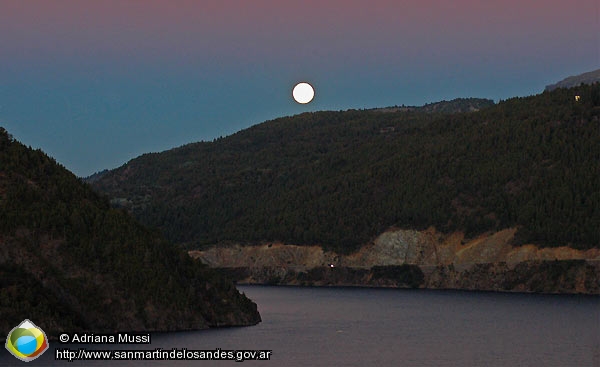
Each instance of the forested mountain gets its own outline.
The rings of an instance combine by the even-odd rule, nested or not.
[[[4,129],[0,128],[0,333],[4,336],[24,319],[30,319],[55,338],[58,332],[92,331],[97,332],[197,329],[222,325],[250,325],[260,321],[256,305],[238,292],[234,285],[189,257],[185,252],[163,239],[161,235],[142,226],[123,210],[111,208],[109,202],[41,151],[28,148],[13,139]]]
[[[558,90],[530,97],[509,99],[476,112],[445,114],[416,109],[358,110],[306,113],[265,122],[219,140],[191,144],[160,153],[145,154],[95,179],[94,187],[109,195],[114,205],[125,207],[144,223],[158,228],[172,241],[193,248],[225,241],[247,242],[276,241],[297,244],[318,244],[335,251],[348,253],[390,227],[422,229],[432,225],[442,232],[461,230],[470,235],[517,226],[516,243],[528,242],[548,246],[569,245],[576,248],[599,247],[600,241],[600,84]]]
[[[408,111],[430,113],[448,113],[469,112],[476,111],[494,105],[494,101],[489,99],[473,98],[459,98],[449,101],[443,101],[427,104],[423,106],[397,106],[391,107],[370,109],[369,111],[392,112]]]

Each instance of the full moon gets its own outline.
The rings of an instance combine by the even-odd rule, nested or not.
[[[310,84],[305,82],[301,82],[296,85],[293,89],[293,97],[295,101],[301,104],[306,104],[310,102],[314,97],[315,92],[313,88]]]

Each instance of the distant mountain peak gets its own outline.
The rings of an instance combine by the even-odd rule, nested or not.
[[[550,91],[554,90],[558,88],[570,88],[578,86],[583,83],[584,84],[593,84],[600,81],[600,69],[596,70],[577,75],[568,77],[554,84],[549,85],[545,87],[545,91]]]

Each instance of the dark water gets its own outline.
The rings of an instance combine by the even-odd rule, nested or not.
[[[270,361],[245,361],[242,365],[263,366],[567,366],[600,366],[600,297],[509,294],[470,292],[343,288],[309,288],[245,286],[239,288],[257,303],[264,321],[257,326],[192,332],[152,334],[152,345],[133,346],[138,349],[170,348],[205,349],[269,349],[274,352]],[[34,366],[74,366],[78,365],[111,366],[212,366],[237,365],[232,361],[118,361],[92,361],[54,362],[54,348],[61,345],[54,343],[44,355],[29,365]],[[0,366],[23,365],[3,348],[0,354]],[[95,349],[108,349],[105,344]]]

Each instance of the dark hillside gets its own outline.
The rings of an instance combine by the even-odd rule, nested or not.
[[[382,112],[378,110],[309,113],[268,121],[219,140],[188,145],[160,153],[143,155],[115,170],[107,172],[92,185],[109,195],[113,204],[125,207],[144,223],[159,228],[170,240],[192,247],[225,241],[251,242],[276,241],[298,244],[320,244],[340,252],[349,252],[391,226],[421,229],[432,225],[442,231],[463,230],[469,235],[510,227],[519,227],[518,241],[550,246],[567,245],[579,248],[597,247],[600,243],[600,148],[600,84],[563,89],[524,98],[514,98],[476,112],[451,114],[411,109]]]
[[[13,139],[4,129],[0,128],[0,313],[1,335],[5,335],[25,318],[31,319],[50,335],[63,331],[71,332],[84,330],[94,332],[145,330],[187,330],[223,325],[250,325],[260,321],[255,304],[239,293],[232,284],[198,263],[154,232],[139,224],[124,211],[110,207],[109,202],[41,151],[28,148]]]

